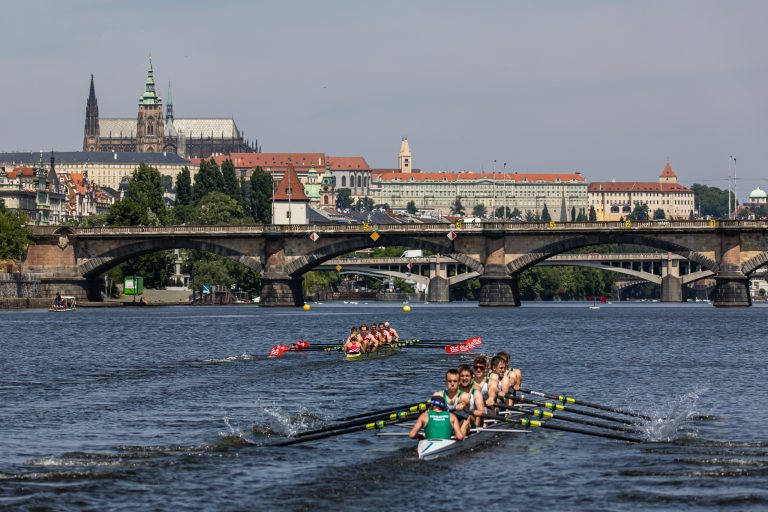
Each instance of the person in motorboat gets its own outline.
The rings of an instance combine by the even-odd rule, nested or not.
[[[62,298],[60,293],[57,293],[57,294],[54,301],[54,307],[57,309],[61,308],[62,304]]]
[[[465,436],[462,430],[456,415],[449,411],[439,391],[431,396],[429,409],[421,414],[408,434],[410,438],[415,439],[419,436],[421,430],[424,429],[424,437],[429,440],[444,440],[454,438],[461,442]]]

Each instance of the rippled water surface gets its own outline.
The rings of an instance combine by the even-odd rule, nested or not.
[[[33,311],[0,311],[0,508],[74,510],[190,509],[379,510],[447,510],[462,496],[476,509],[623,510],[758,510],[768,508],[768,406],[765,401],[766,307],[722,311],[703,304],[609,304],[596,311],[583,304],[530,304],[514,309],[482,309],[474,305],[415,305],[409,314],[402,313],[400,304],[316,305],[309,311],[250,307],[196,307],[88,309],[62,314]],[[507,350],[525,375],[525,387],[555,392],[670,419],[643,426],[646,443],[636,444],[551,430],[504,436],[470,451],[429,462],[417,461],[414,444],[404,437],[357,433],[290,447],[264,447],[251,444],[283,438],[332,418],[417,401],[441,387],[444,371],[473,357],[417,347],[385,359],[345,364],[336,353],[290,353],[272,360],[266,354],[275,342],[337,342],[354,323],[391,320],[404,338],[462,338],[481,334],[485,353]],[[406,432],[394,426],[385,432]]]

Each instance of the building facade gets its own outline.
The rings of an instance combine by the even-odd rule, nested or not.
[[[439,215],[450,215],[458,197],[467,214],[478,204],[483,205],[490,217],[498,208],[506,207],[511,211],[517,209],[524,215],[528,212],[540,218],[545,206],[552,220],[569,220],[572,209],[581,212],[588,207],[587,181],[580,173],[518,173],[432,172],[381,172],[374,175],[369,195],[376,204],[387,204],[393,209],[405,209],[411,200],[420,211],[429,211]]]
[[[49,168],[43,164],[42,153],[39,160],[35,167],[18,167],[8,170],[4,167],[0,167],[0,197],[7,209],[20,211],[28,217],[28,223],[35,225],[56,225],[61,223],[64,219],[62,215],[65,196],[55,171],[53,157]]]
[[[190,165],[189,161],[174,153],[143,153],[81,152],[55,152],[56,169],[57,173],[67,173],[84,174],[92,182],[102,187],[107,187],[117,190],[123,180],[131,176],[134,170],[142,163],[155,167],[163,175],[169,176],[175,180],[179,172],[187,165],[193,180],[200,167]],[[20,153],[0,153],[0,165],[10,169],[17,166],[34,166],[39,157],[34,153],[22,152]]]
[[[667,220],[687,220],[692,217],[695,208],[694,201],[694,192],[678,183],[677,177],[668,162],[662,172],[657,182],[594,182],[589,185],[589,205],[595,209],[598,221],[618,221],[627,218],[632,212],[636,204],[646,204],[651,218],[656,210],[663,209]]]
[[[162,99],[156,92],[153,67],[150,59],[148,68],[144,94],[139,98],[137,118],[101,118],[92,74],[86,109],[86,115],[83,142],[83,152],[109,151],[114,152],[162,152],[178,154],[187,157],[206,157],[219,153],[242,152],[257,152],[257,143],[248,143],[233,119],[219,118],[175,118],[170,83],[168,89],[168,101],[164,113]]]

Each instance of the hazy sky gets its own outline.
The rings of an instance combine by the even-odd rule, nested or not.
[[[668,159],[685,185],[695,181],[726,188],[729,155],[737,156],[740,197],[758,185],[768,189],[768,1],[721,1],[451,1],[275,1],[227,0],[205,1],[11,0],[4,2],[0,64],[3,99],[0,150],[81,149],[89,76],[93,73],[102,117],[135,117],[150,53],[162,98],[171,79],[176,117],[234,117],[247,138],[257,138],[264,152],[324,152],[332,156],[363,155],[372,167],[395,167],[401,136],[409,136],[415,167],[425,170],[491,170],[507,164],[507,170],[580,171],[590,180],[655,180]]]

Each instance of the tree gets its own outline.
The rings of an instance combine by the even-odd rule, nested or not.
[[[450,210],[453,215],[457,215],[462,216],[465,214],[465,209],[461,201],[461,196],[457,196],[454,202],[450,208]]]
[[[628,218],[634,221],[647,221],[649,218],[649,206],[645,203],[640,203],[638,200],[634,205],[633,209]]]
[[[256,167],[250,179],[250,196],[251,214],[254,221],[263,224],[270,224],[272,221],[272,201],[274,189],[273,179],[270,173],[266,172],[260,167]]]
[[[351,196],[351,190],[347,188],[341,188],[337,190],[336,205],[337,209],[348,209],[353,206],[353,202]]]
[[[509,212],[507,217],[511,219],[518,220],[522,220],[523,216],[522,212],[516,207],[510,212]]]
[[[658,208],[654,211],[653,215],[653,219],[656,220],[662,220],[666,219],[666,217],[665,210],[662,208]]]
[[[224,178],[216,161],[212,159],[209,161],[202,161],[198,172],[195,177],[195,182],[193,190],[193,202],[196,203],[206,195],[211,192],[225,192]]]
[[[107,220],[109,225],[120,226],[128,226],[143,225],[148,226],[164,224],[167,218],[167,213],[163,197],[163,190],[162,177],[157,169],[142,163],[133,173],[128,183],[128,187],[124,198],[111,206]]]
[[[162,289],[173,274],[176,257],[173,251],[168,250],[148,254],[127,260],[122,265],[122,273],[124,277],[129,276],[142,276],[144,279],[144,284],[147,288],[158,289]]]
[[[190,172],[187,166],[184,166],[177,176],[176,179],[176,205],[188,205],[192,203],[192,189]]]
[[[238,201],[223,193],[219,192],[210,192],[198,202],[196,210],[195,223],[202,225],[216,225],[239,224],[243,223],[244,212],[242,207]]]
[[[239,185],[241,194],[239,200],[244,212],[244,216],[247,218],[252,218],[251,191],[250,187],[246,180],[244,176],[239,177]]]
[[[0,210],[0,259],[22,259],[27,247],[30,242],[31,230],[26,224],[27,218],[23,213],[6,210],[4,204]]]
[[[597,215],[594,206],[590,206],[589,211],[588,218],[589,222],[596,222],[597,220]]]
[[[221,166],[221,170],[224,188],[223,192],[236,201],[240,201],[241,197],[241,193],[233,162],[228,158]]]
[[[477,203],[479,204],[474,205],[472,212],[473,217],[483,217],[487,214],[487,209],[485,205],[481,203]]]
[[[4,200],[2,199],[0,199],[0,212],[4,212],[6,210]]]
[[[729,192],[716,187],[711,187],[695,183],[690,187],[694,192],[694,204],[698,211],[699,217],[712,217],[720,219],[724,219],[728,218]],[[735,205],[735,195],[731,192],[731,205]]]
[[[547,206],[545,202],[541,213],[540,220],[542,222],[550,222],[552,219]]]
[[[571,222],[576,222],[577,215],[575,206],[572,206],[571,210],[570,217]]]
[[[173,178],[170,176],[166,175],[162,175],[161,177],[163,189],[164,193],[169,193],[173,192]]]
[[[538,222],[539,220],[539,215],[530,210],[526,210],[524,218],[525,222]]]
[[[584,208],[580,208],[579,212],[576,219],[576,222],[585,222],[587,219],[587,217],[584,211]]]
[[[407,203],[406,207],[406,211],[410,214],[415,216],[418,212],[418,210],[414,201],[412,200]]]
[[[374,202],[372,198],[366,196],[358,199],[356,203],[355,208],[360,211],[366,211],[371,212],[374,208]]]

